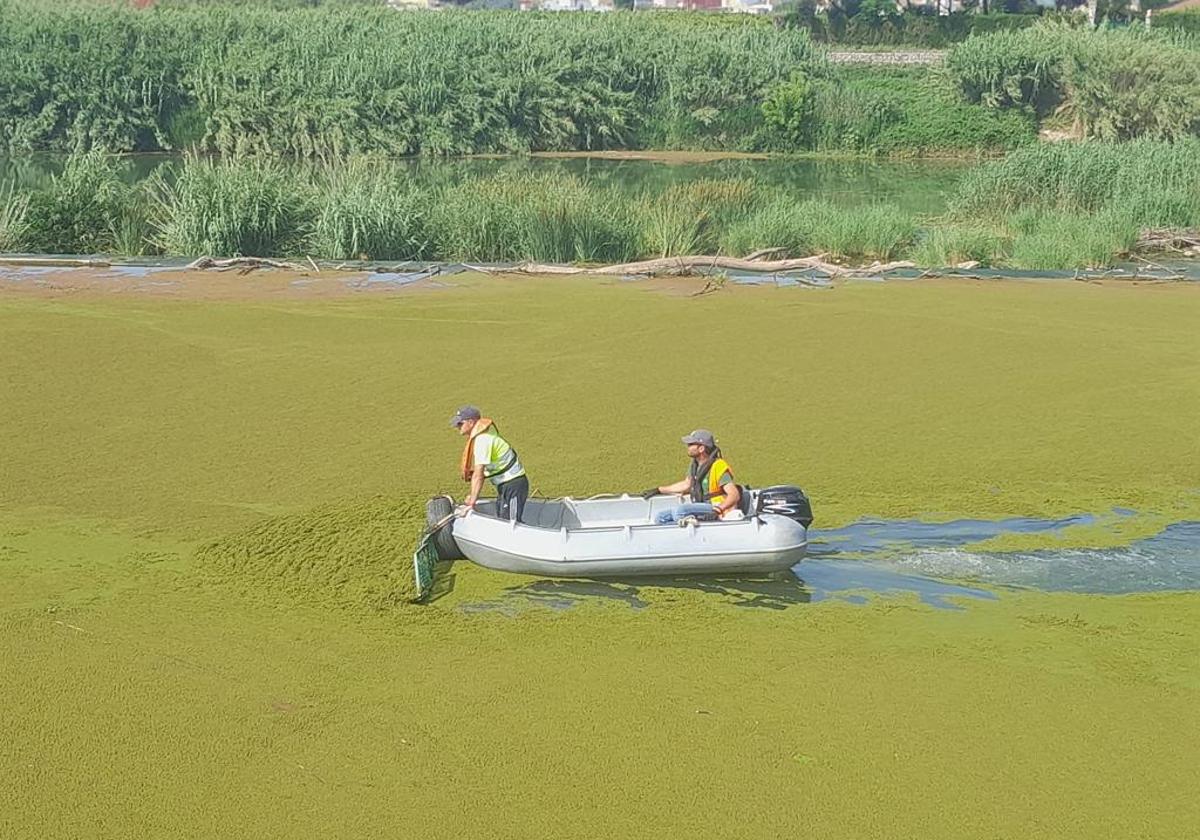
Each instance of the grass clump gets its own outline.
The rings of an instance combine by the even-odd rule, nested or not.
[[[416,595],[409,559],[424,526],[423,507],[415,501],[373,498],[359,501],[329,504],[301,513],[269,518],[239,533],[203,545],[196,554],[201,569],[216,579],[234,584],[246,592],[269,597],[282,594],[298,601],[359,609],[380,610],[394,608],[411,600]]]
[[[116,158],[97,152],[71,156],[61,175],[52,178],[49,187],[29,193],[22,213],[19,201],[10,196],[6,204],[10,208],[15,233],[21,233],[28,250],[45,253],[78,254],[109,253],[117,250],[118,231],[129,210],[131,189],[121,178]]]
[[[190,154],[176,173],[155,172],[148,185],[154,204],[155,241],[165,252],[184,255],[277,256],[295,254],[300,248],[309,209],[309,196],[280,160],[260,157],[241,157],[218,161]]]
[[[27,247],[28,223],[27,218],[29,199],[28,194],[18,191],[14,181],[0,189],[0,252],[9,252],[23,250]]]
[[[369,259],[416,260],[428,258],[432,252],[429,199],[410,184],[396,167],[382,161],[358,158],[345,165],[326,165],[320,179],[315,217],[309,246],[314,253],[333,259]]]
[[[1177,143],[1143,141],[1121,144],[1095,142],[1045,145],[1022,149],[1001,160],[983,164],[964,177],[951,201],[951,212],[993,217],[1029,207],[1090,213],[1113,205],[1143,225],[1193,224],[1200,216],[1200,141],[1190,140]]]
[[[1140,227],[1125,214],[1113,209],[1085,215],[1066,211],[1029,209],[1013,214],[1009,220],[1014,236],[1008,261],[1014,268],[1031,269],[1095,268],[1110,265],[1114,257],[1129,254],[1137,238]]]
[[[1000,260],[1005,248],[1005,237],[996,229],[980,224],[947,224],[936,223],[920,234],[907,257],[919,266],[934,268],[952,267],[961,263],[973,261],[985,266],[994,264]]]
[[[791,255],[799,257],[821,252],[833,259],[891,259],[900,255],[912,241],[917,231],[916,220],[893,205],[871,205],[859,207],[842,207],[818,200],[797,201],[787,196],[779,196],[749,217],[732,225],[723,238],[724,250],[734,254],[746,254],[763,248],[782,247]]]
[[[672,186],[653,196],[645,198],[641,204],[642,252],[660,257],[716,253],[722,231],[736,219],[745,217],[752,209],[758,190],[752,182],[740,179],[726,180],[706,179]]]
[[[433,220],[438,232],[438,254],[447,259],[496,260],[527,260],[561,262],[619,262],[637,255],[637,229],[625,206],[611,189],[590,189],[579,177],[556,173],[532,176],[505,172],[493,177],[468,180],[447,190],[438,200]]]

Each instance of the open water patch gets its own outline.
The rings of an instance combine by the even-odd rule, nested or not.
[[[466,611],[497,609],[512,612],[516,602],[562,609],[598,599],[623,603],[636,610],[651,607],[657,600],[652,589],[703,592],[719,595],[735,606],[775,609],[833,600],[865,605],[873,597],[915,596],[921,603],[940,609],[962,609],[963,600],[996,600],[1007,589],[1021,588],[1099,594],[1200,590],[1200,522],[1173,523],[1158,534],[1117,548],[1050,548],[1022,551],[976,551],[968,547],[1004,534],[1056,534],[1068,528],[1095,524],[1098,518],[1090,513],[1051,519],[1016,517],[1001,520],[961,519],[939,523],[916,520],[864,520],[841,528],[810,532],[809,556],[787,573],[759,579],[683,578],[635,578],[623,580],[536,580],[506,589],[502,600],[462,605]],[[1136,514],[1131,509],[1115,509],[1114,513],[1125,518]]]
[[[963,581],[984,585],[1101,594],[1118,594],[1200,589],[1200,521],[1171,524],[1160,533],[1119,548],[1048,548],[1018,551],[977,551],[968,546],[1000,535],[1019,533],[1053,534],[1071,526],[1095,524],[1096,516],[1084,514],[1058,519],[1013,518],[994,521],[965,519],[936,524],[914,520],[869,520],[814,534],[809,550],[810,559],[796,568],[803,579],[832,591],[846,590],[856,577],[870,590],[882,591],[887,588],[921,592],[935,584],[955,586],[959,594],[979,595],[958,584]],[[1113,511],[1122,516],[1133,516],[1133,511],[1122,509]]]

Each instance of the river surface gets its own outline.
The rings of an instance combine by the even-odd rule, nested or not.
[[[768,579],[648,578],[619,581],[537,580],[509,588],[503,600],[464,605],[465,610],[514,610],[520,602],[535,602],[563,609],[590,598],[613,599],[637,609],[651,605],[639,592],[646,586],[686,589],[723,594],[740,606],[782,609],[796,604],[833,600],[864,604],[872,597],[915,596],[924,604],[943,609],[962,609],[963,601],[997,599],[1007,590],[1028,589],[1103,594],[1200,590],[1200,522],[1177,522],[1155,535],[1118,548],[1057,548],[1004,552],[970,550],[966,547],[1003,534],[1036,533],[1051,536],[1069,527],[1093,524],[1096,518],[1087,513],[1060,519],[1012,518],[999,521],[966,519],[935,523],[912,520],[863,520],[838,529],[810,530],[809,556],[789,573]],[[1122,510],[1117,515],[1133,516],[1135,512]]]

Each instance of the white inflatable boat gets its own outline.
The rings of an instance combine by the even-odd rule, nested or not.
[[[452,541],[442,534],[436,549],[444,560],[456,549],[468,559],[484,567],[509,572],[560,577],[619,577],[644,575],[753,574],[789,569],[803,558],[807,544],[807,526],[812,522],[810,503],[798,487],[778,486],[756,490],[745,488],[739,518],[719,521],[654,524],[657,514],[687,501],[677,496],[660,496],[649,499],[628,495],[582,499],[528,500],[520,523],[495,518],[493,502],[483,501],[463,517],[452,519]]]

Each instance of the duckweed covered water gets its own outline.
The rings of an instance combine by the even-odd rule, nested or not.
[[[218,580],[230,582],[247,592],[262,594],[284,594],[301,601],[370,610],[393,609],[412,600],[415,594],[410,554],[424,527],[423,505],[414,500],[373,499],[325,505],[309,511],[266,519],[242,531],[201,546],[195,557],[202,570]]]
[[[419,529],[418,502],[439,489],[463,494],[455,473],[460,441],[445,424],[455,405],[475,401],[500,420],[542,495],[635,489],[682,474],[681,432],[711,424],[742,480],[805,485],[825,530],[867,519],[994,520],[1134,509],[1139,515],[1014,536],[1005,551],[1129,545],[1200,515],[1195,417],[1200,415],[1200,288],[969,282],[843,286],[818,294],[736,287],[694,299],[682,285],[458,276],[437,292],[352,299],[202,301],[82,292],[52,297],[6,290],[0,306],[0,630],[2,833],[5,837],[470,837],[706,836],[1179,838],[1200,822],[1193,743],[1200,741],[1200,594],[1109,596],[1011,591],[995,599],[937,593],[958,610],[933,609],[916,594],[799,606],[754,585],[649,586],[610,598],[583,596],[572,610],[553,609],[558,586],[455,563],[443,595],[427,607],[388,607],[404,590],[386,561],[393,539]],[[734,338],[698,369],[692,336],[708,326]],[[536,585],[517,612],[466,610]]]

